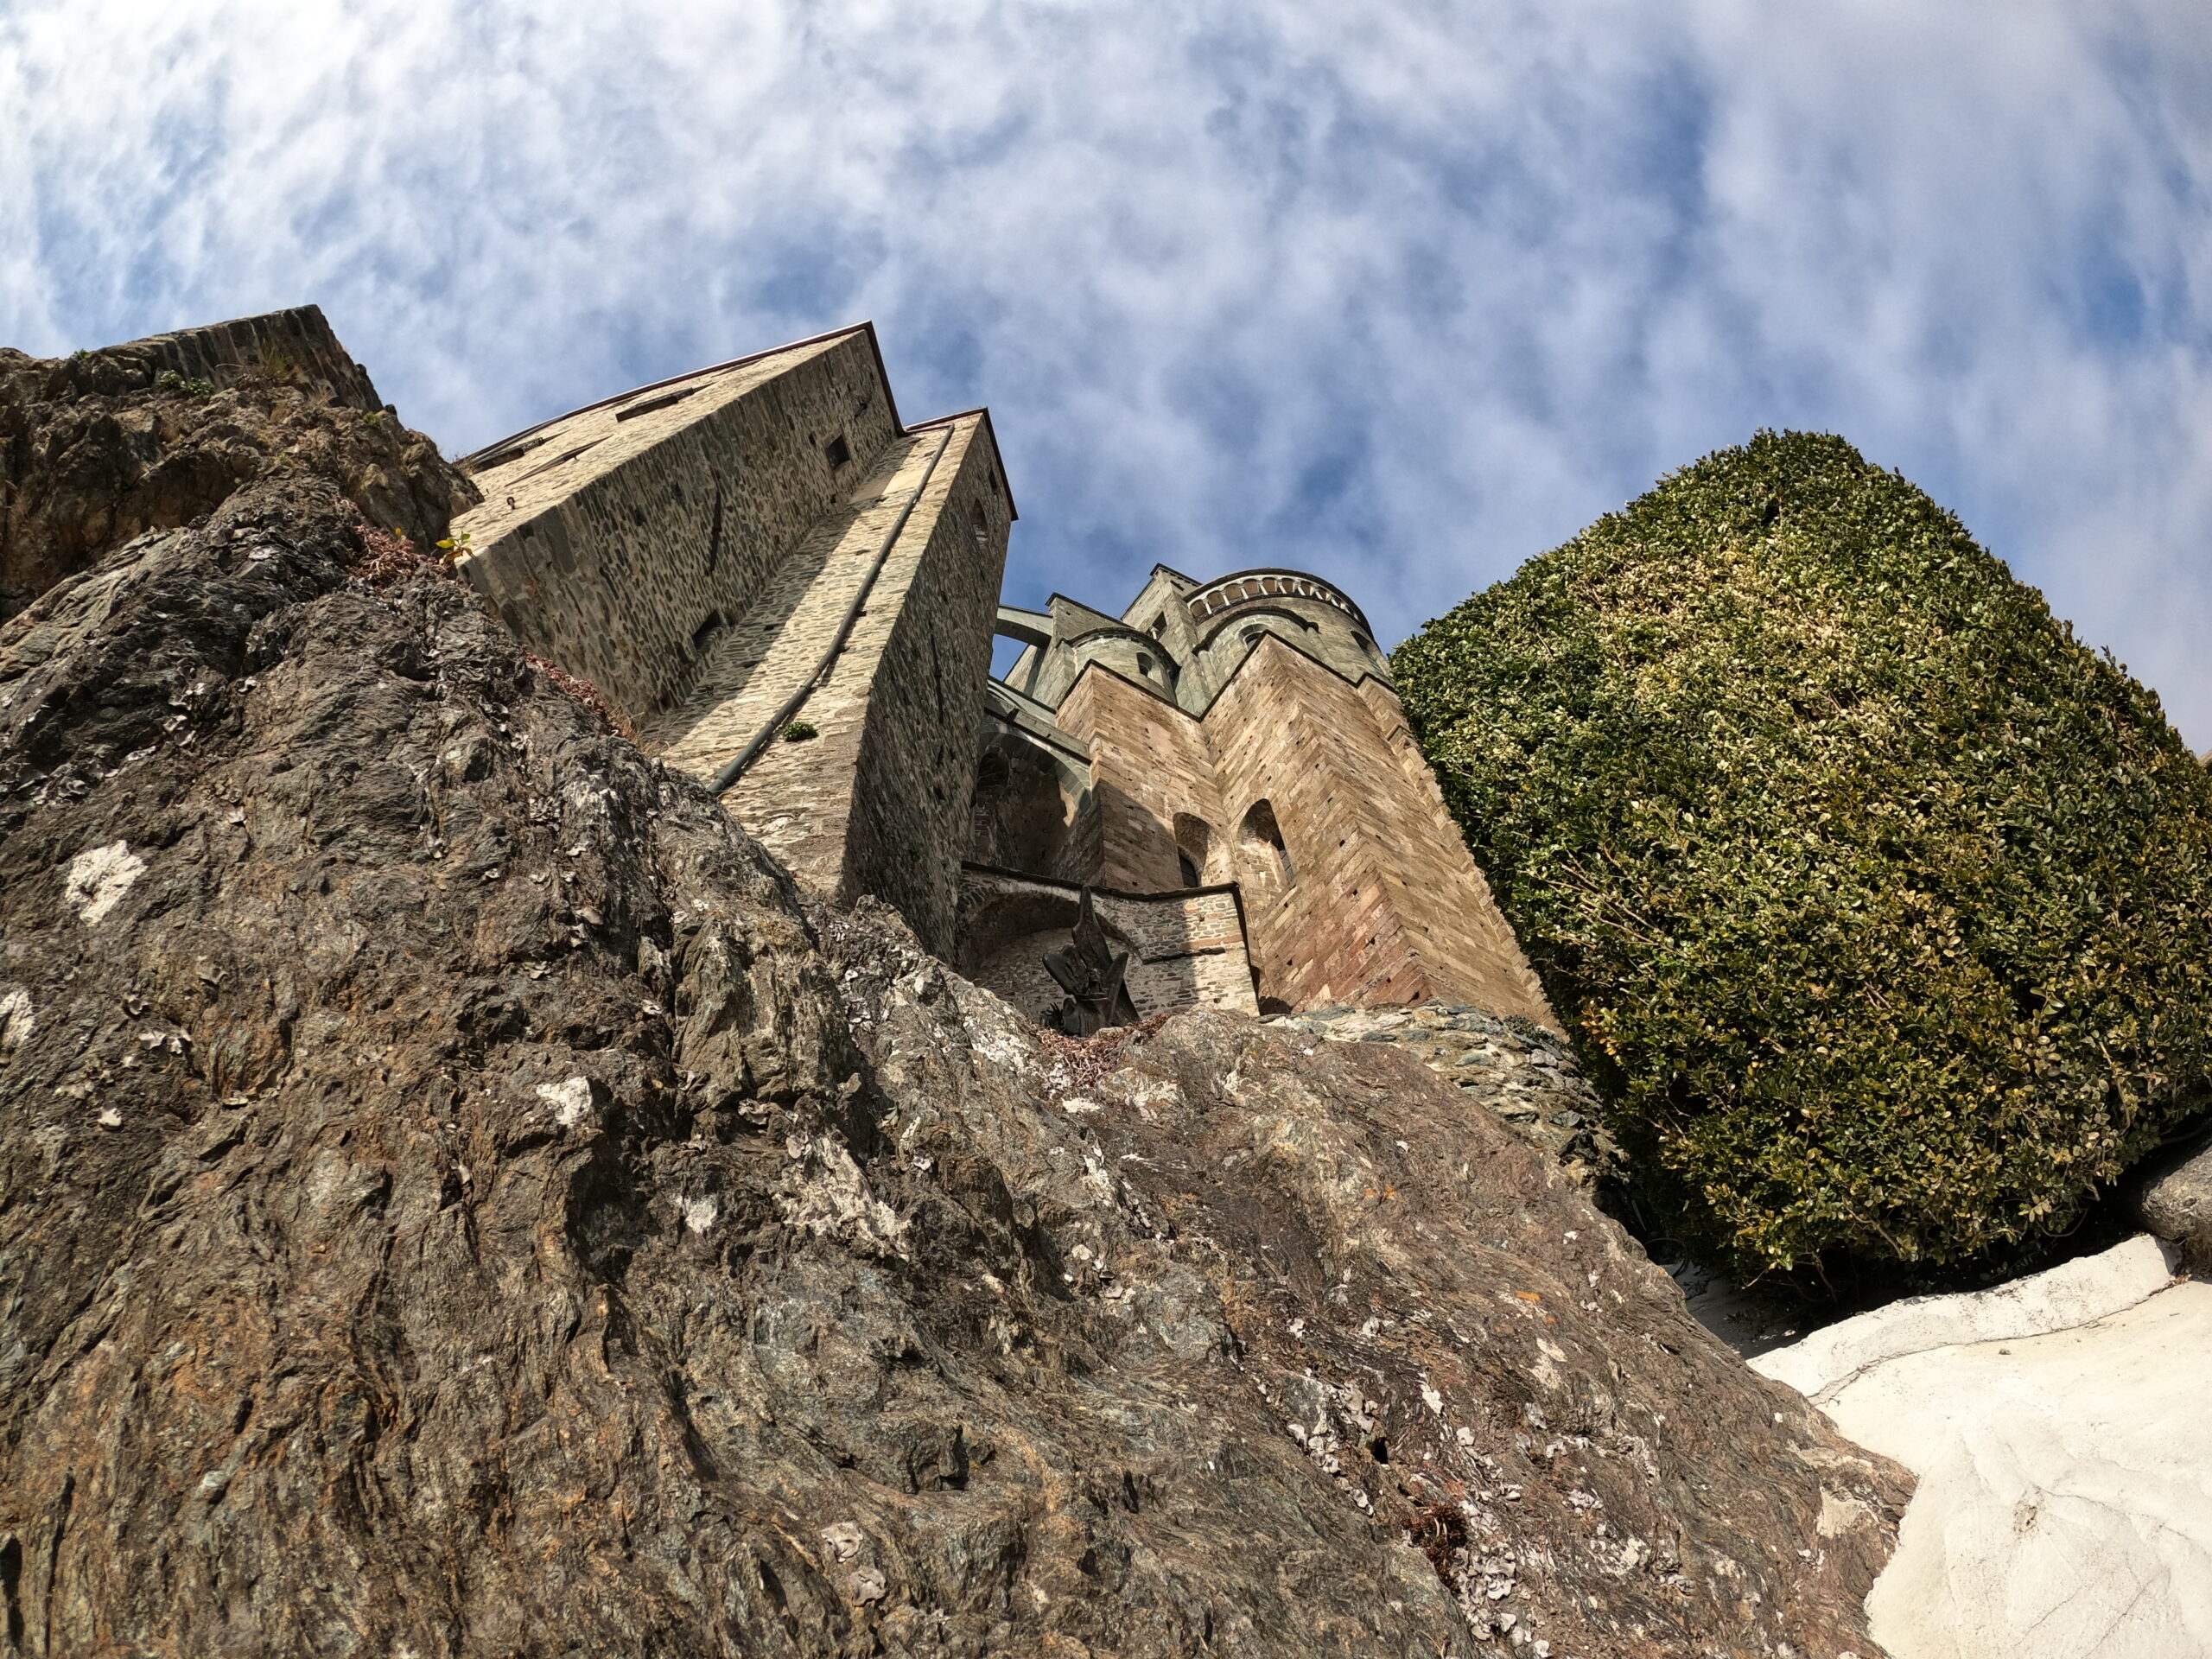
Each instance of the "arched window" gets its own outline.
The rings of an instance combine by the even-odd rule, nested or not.
[[[1177,847],[1179,870],[1185,887],[1194,887],[1204,885],[1211,850],[1212,830],[1204,820],[1193,815],[1180,812],[1173,817],[1173,834]]]
[[[1271,865],[1285,887],[1295,881],[1295,871],[1270,802],[1263,798],[1253,804],[1245,815],[1240,829],[1240,839],[1247,854]]]
[[[1255,649],[1269,630],[1256,626],[1244,628],[1240,637],[1244,645],[1249,649]]]

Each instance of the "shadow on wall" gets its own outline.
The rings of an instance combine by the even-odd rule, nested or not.
[[[1205,820],[1189,813],[1176,814],[1173,827],[1184,887],[1193,887],[1232,879],[1214,868],[1214,836],[1211,827]]]
[[[1071,782],[1040,747],[1015,740],[1001,740],[984,750],[977,764],[971,804],[968,856],[971,861],[1075,880],[1095,880],[1098,863],[1096,813],[1087,786],[1071,792]]]
[[[1248,886],[1255,889],[1255,894],[1274,899],[1287,892],[1295,880],[1295,871],[1270,801],[1263,798],[1254,803],[1245,814],[1238,833]]]
[[[1046,954],[1068,947],[1079,909],[1080,887],[1046,885],[1018,876],[971,873],[971,883],[1006,880],[1021,885],[964,909],[957,965],[964,976],[1002,996],[1033,1020],[1046,1024],[1065,995],[1044,965]],[[1224,987],[1223,973],[1248,974],[1242,949],[1230,955],[1220,939],[1193,938],[1192,902],[1175,894],[1147,898],[1095,893],[1095,912],[1112,950],[1129,954],[1125,987],[1140,1018],[1202,1003],[1247,1007],[1241,989]],[[1209,901],[1217,907],[1231,901],[1216,893]],[[1202,910],[1210,898],[1198,894],[1194,902]]]

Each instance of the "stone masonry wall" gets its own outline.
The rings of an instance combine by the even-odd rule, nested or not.
[[[454,522],[471,538],[460,569],[493,601],[517,639],[591,682],[637,724],[681,691],[716,625],[740,617],[796,541],[867,473],[897,429],[870,336],[857,330],[609,401],[537,428],[470,461],[485,504]],[[836,464],[828,447],[842,437],[848,458]]]
[[[1259,995],[1295,1009],[1340,1003],[1475,1002],[1498,1014],[1555,1024],[1546,998],[1450,817],[1388,684],[1370,675],[1355,684],[1272,636],[1261,642],[1200,719],[1094,664],[1082,674],[1059,706],[1060,726],[1090,747],[1101,854],[1093,869],[1068,874],[1138,893],[1182,887],[1173,825],[1179,813],[1197,817],[1209,830],[1205,880],[1239,882]],[[1270,808],[1289,863],[1265,840],[1244,833],[1248,816],[1262,801]]]
[[[1206,731],[1197,719],[1107,670],[1093,665],[1082,674],[1058,708],[1059,727],[1090,747],[1099,861],[1090,878],[1098,885],[1139,892],[1165,891],[1184,887],[1172,828],[1177,813],[1188,813],[1207,823],[1218,846],[1230,832]]]
[[[931,950],[950,954],[974,766],[974,745],[1009,520],[995,449],[982,416],[967,416],[898,441],[906,454],[888,499],[902,499],[935,454],[935,466],[846,644],[798,716],[818,734],[804,741],[774,743],[724,798],[742,824],[813,890],[845,899],[869,892],[893,905]],[[832,641],[843,607],[794,613],[781,642],[810,662]]]
[[[1206,719],[1226,806],[1241,814],[1252,801],[1268,800],[1289,854],[1295,879],[1267,902],[1247,883],[1247,916],[1263,993],[1298,1008],[1345,1002],[1465,1001],[1554,1026],[1556,1020],[1431,782],[1424,791],[1376,715],[1378,704],[1395,716],[1395,696],[1372,680],[1358,687],[1269,638],[1222,693]],[[1254,849],[1239,845],[1241,864],[1254,862]]]
[[[927,524],[926,539],[915,546],[912,524],[875,587],[861,626],[879,616],[888,623],[873,666],[865,734],[857,761],[849,842],[837,892],[843,899],[872,893],[896,906],[930,950],[946,955],[953,949],[960,863],[968,837],[976,728],[990,665],[994,625],[1011,524],[1011,510],[987,418],[976,415],[950,423],[950,441],[914,518]],[[849,658],[866,651],[857,627]]]
[[[1241,908],[1234,888],[1214,887],[1155,896],[1094,891],[1096,914],[1109,934],[1130,957],[1125,982],[1140,1018],[1198,1004],[1251,1014],[1257,1007],[1249,974]],[[1079,900],[1078,886],[969,866],[963,874],[961,899],[962,971],[1042,1023],[1065,995],[1043,963],[1046,952],[1067,945]]]

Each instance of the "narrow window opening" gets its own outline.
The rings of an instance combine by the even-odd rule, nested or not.
[[[1270,802],[1264,799],[1252,804],[1243,821],[1240,835],[1247,852],[1274,866],[1274,873],[1286,888],[1295,882],[1295,870]]]
[[[1181,813],[1174,816],[1173,830],[1178,852],[1179,868],[1186,888],[1205,885],[1205,874],[1210,860],[1213,831],[1204,820],[1192,814]]]
[[[833,469],[843,467],[850,460],[850,448],[842,433],[832,437],[824,447],[825,458]]]

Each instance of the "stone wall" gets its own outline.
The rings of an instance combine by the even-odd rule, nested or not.
[[[495,605],[518,639],[592,683],[637,724],[680,694],[715,632],[743,614],[799,538],[861,480],[899,429],[870,331],[858,328],[609,399],[508,439],[465,462],[486,500],[454,524],[470,540],[459,568]]]
[[[1371,678],[1357,686],[1271,637],[1262,644],[1218,697],[1207,719],[1225,807],[1242,817],[1254,802],[1268,801],[1289,856],[1290,880],[1273,881],[1267,854],[1240,839],[1237,853],[1262,993],[1297,1008],[1344,1002],[1464,1001],[1554,1026],[1556,1020],[1428,774],[1412,749],[1394,693]]]
[[[1098,862],[1078,878],[1122,890],[1155,893],[1185,887],[1172,828],[1177,814],[1189,814],[1223,828],[1224,808],[1206,731],[1200,721],[1160,696],[1103,667],[1086,668],[1058,708],[1060,726],[1090,749],[1092,808],[1097,818]]]
[[[1097,867],[1096,816],[1091,799],[1089,752],[1062,732],[1040,736],[993,705],[988,687],[978,737],[978,763],[971,798],[968,860],[995,867],[1076,880]]]
[[[1094,912],[1116,948],[1130,953],[1125,983],[1140,1018],[1198,1004],[1249,1014],[1256,1012],[1238,894],[1232,886],[1160,894],[1138,894],[1093,888]],[[1044,1023],[1065,995],[1043,963],[1046,952],[1067,945],[1079,903],[1080,886],[971,865],[963,870],[960,899],[960,968],[966,976],[1004,997],[1031,1019]]]
[[[709,781],[752,756],[723,798],[735,816],[810,888],[844,901],[867,893],[892,903],[931,949],[950,951],[994,618],[1013,508],[987,415],[981,410],[909,430],[900,428],[870,330],[861,327],[645,388],[531,429],[468,459],[486,504],[456,523],[470,541],[458,564],[526,645],[596,685],[639,730],[643,746],[669,764]]]
[[[1010,528],[1011,511],[987,416],[976,414],[950,423],[948,446],[929,488],[877,584],[837,669],[849,686],[867,676],[866,726],[856,761],[849,845],[836,891],[842,899],[872,893],[895,906],[928,948],[942,955],[953,950],[960,863],[968,836],[976,725],[990,664],[992,630]]]
[[[1057,844],[1054,874],[1133,892],[1165,892],[1204,882],[1239,884],[1259,995],[1272,1007],[1298,1009],[1338,1003],[1469,1002],[1551,1026],[1555,1017],[1447,811],[1387,680],[1361,667],[1372,648],[1358,617],[1337,604],[1297,594],[1234,599],[1216,614],[1232,626],[1254,629],[1199,713],[1176,703],[1166,691],[1058,645],[1044,654],[1040,683],[1058,671],[1051,658],[1084,661],[1055,710],[1059,730],[1089,749],[1088,797],[1062,802],[1070,828]],[[1182,578],[1163,572],[1146,592],[1154,606],[1166,605],[1165,647],[1188,638]],[[1013,842],[990,809],[1012,804],[980,793],[971,849]],[[1056,628],[1075,620],[1096,636],[1088,612],[1056,598]],[[1075,830],[1087,813],[1096,848],[1088,862],[1077,859]],[[1293,644],[1287,619],[1293,605],[1312,613]],[[1204,649],[1187,661],[1183,673],[1210,672]],[[1262,602],[1283,609],[1276,619],[1252,607]]]

